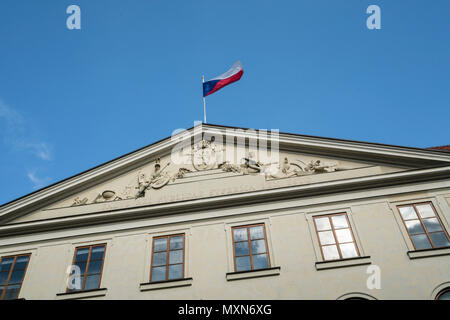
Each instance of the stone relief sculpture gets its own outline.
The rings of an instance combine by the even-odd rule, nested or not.
[[[265,164],[255,160],[253,152],[249,152],[247,157],[241,159],[241,164],[234,164],[227,161],[223,161],[223,147],[215,144],[213,136],[210,141],[204,139],[192,147],[190,155],[192,168],[180,167],[176,171],[171,173],[166,170],[172,162],[168,161],[162,168],[160,158],[156,159],[151,175],[142,171],[138,172],[135,183],[125,186],[123,191],[118,196],[114,190],[106,190],[96,196],[90,203],[95,203],[140,198],[145,196],[145,192],[150,188],[157,190],[162,188],[168,184],[184,177],[187,173],[215,169],[220,169],[225,172],[230,172],[245,175],[254,175],[259,174],[264,175],[266,180],[325,173],[339,171],[348,169],[349,168],[339,167],[336,162],[323,162],[320,160],[311,160],[307,162],[298,159],[291,161],[286,156],[281,163],[276,162]],[[89,201],[87,197],[82,198],[76,197],[73,201],[72,206],[87,205]],[[137,190],[137,193],[133,194],[133,190]]]
[[[274,168],[270,167],[265,170],[265,176],[266,180],[273,179],[290,177],[294,176],[298,176],[307,174],[304,170],[300,164],[293,162],[289,162],[288,158],[286,156],[283,161],[279,166]]]
[[[186,173],[189,173],[193,171],[185,168],[179,168],[179,170],[171,179],[172,182],[176,180],[176,179],[180,179],[183,178]]]
[[[330,172],[346,170],[345,168],[338,167],[336,162],[330,163],[321,163],[321,160],[311,160],[306,166],[305,170],[309,172],[319,173],[323,173]]]
[[[241,169],[240,166],[231,164],[228,162],[224,162],[220,164],[219,163],[218,168],[224,170],[222,171],[228,172],[241,173]]]
[[[155,163],[153,172],[148,180],[144,173],[140,173],[138,177],[138,186],[137,188],[139,191],[135,198],[143,197],[145,195],[145,191],[150,187],[154,189],[159,189],[166,185],[171,179],[168,173],[164,171],[170,164],[169,161],[161,170],[160,159],[158,158]]]
[[[192,147],[191,158],[191,163],[195,170],[199,171],[212,169],[217,168],[221,158],[223,150],[220,146],[214,143],[216,137],[212,136],[210,141],[204,139]]]
[[[278,168],[277,173],[272,173],[269,169],[266,175],[266,179],[273,179],[290,177],[295,176],[301,176],[315,174],[325,173],[339,171],[347,170],[350,168],[341,167],[340,168],[336,162],[326,162],[322,163],[321,160],[311,160],[310,162],[306,163],[299,159],[294,160],[294,162],[290,162],[286,156],[284,161]]]
[[[79,199],[79,197],[76,197],[73,201],[72,207],[73,206],[77,206],[86,204],[88,202],[88,198],[84,197],[83,199]]]
[[[94,203],[110,201],[122,200],[122,198],[116,195],[115,191],[109,190],[104,190],[100,195],[99,193],[95,199],[94,199],[92,203]]]

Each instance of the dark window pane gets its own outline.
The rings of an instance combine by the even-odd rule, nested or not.
[[[153,260],[152,265],[155,266],[166,265],[166,260],[167,254],[168,253],[164,252],[153,253]]]
[[[444,232],[438,232],[434,233],[430,233],[430,237],[435,247],[442,247],[449,246],[450,244]]]
[[[24,274],[25,270],[19,270],[15,271],[15,269],[12,273],[11,277],[9,281],[9,284],[17,284],[22,282],[22,278]]]
[[[410,221],[405,221],[406,226],[410,234],[412,234],[425,233],[425,232],[419,220],[408,220]]]
[[[75,270],[72,270],[72,272],[68,280],[68,291],[70,292],[83,289],[82,288],[83,280],[84,280],[83,276],[80,275],[75,273]]]
[[[441,231],[442,229],[442,228],[437,218],[430,218],[426,219],[423,219],[423,220],[425,227],[429,233],[430,232]]]
[[[251,265],[250,256],[244,256],[242,257],[236,257],[236,271],[240,271],[251,270]]]
[[[103,258],[105,247],[103,246],[99,246],[101,247],[94,247],[92,248],[90,260],[102,260]]]
[[[177,279],[182,278],[182,269],[183,265],[181,264],[177,264],[179,265],[170,265],[169,268],[169,272],[168,279]]]
[[[255,269],[269,268],[268,267],[267,254],[260,254],[258,255],[253,255],[254,270]]]
[[[166,279],[166,267],[164,266],[162,267],[156,267],[152,268],[152,272],[151,281],[161,281]]]
[[[86,262],[77,262],[74,264],[80,268],[80,274],[83,275],[85,274],[86,266]]]
[[[235,254],[236,256],[249,255],[249,246],[247,241],[243,242],[239,242],[235,243]]]
[[[83,261],[87,261],[89,253],[89,248],[84,248],[82,249],[78,249],[77,252],[75,260],[76,262]]]
[[[18,296],[20,286],[18,285],[14,285],[12,286],[8,286],[6,290],[5,297],[4,295],[4,300],[16,299]]]
[[[234,240],[235,242],[239,241],[243,241],[247,240],[247,229],[245,228],[240,228],[238,229],[234,229]]]
[[[411,236],[412,239],[415,245],[416,249],[424,249],[431,248],[431,245],[426,235],[424,234],[418,234],[420,235],[415,235]]]
[[[164,237],[166,238],[162,238],[154,239],[154,252],[163,251],[167,251],[167,244],[168,238]]]
[[[177,250],[173,251],[170,251],[169,258],[169,264],[173,264],[182,263],[183,261],[183,250]]]
[[[183,247],[183,236],[175,236],[170,238],[170,250],[178,249],[182,249]]]
[[[102,266],[102,260],[98,260],[94,261],[90,261],[88,269],[88,274],[91,274],[100,273]]]
[[[447,290],[445,291],[439,295],[438,300],[450,300],[450,290]]]
[[[252,249],[252,253],[255,254],[260,253],[264,253],[266,252],[266,248],[265,241],[264,239],[260,240],[255,240],[251,241]]]
[[[5,284],[9,274],[9,272],[0,272],[0,285],[4,286],[3,285]],[[1,296],[1,291],[0,294]]]
[[[97,289],[99,286],[100,275],[98,273],[97,275],[93,275],[89,276],[86,277],[85,287],[84,290]]]
[[[256,239],[264,239],[264,230],[262,226],[257,226],[255,227],[251,227],[250,230],[250,238],[251,240]]]
[[[14,268],[16,270],[21,269],[25,269],[27,265],[29,258],[29,256],[21,256],[17,258],[16,261]]]
[[[0,271],[9,271],[13,262],[14,258],[4,258],[6,259],[2,259],[1,265],[0,267]]]

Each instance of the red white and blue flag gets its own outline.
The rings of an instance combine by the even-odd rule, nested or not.
[[[236,61],[228,71],[215,78],[214,78],[203,83],[203,98],[211,94],[232,83],[238,81],[242,77],[243,73],[243,69],[240,61]]]

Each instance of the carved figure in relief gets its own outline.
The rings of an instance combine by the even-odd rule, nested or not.
[[[137,185],[136,190],[137,188],[139,193],[143,191],[145,187],[149,182],[149,181],[146,176],[145,173],[141,172],[138,173],[138,179],[137,177],[138,183],[138,187]]]
[[[173,176],[171,179],[172,182],[176,180],[177,179],[183,178],[186,173],[192,172],[193,171],[186,168],[179,168],[179,171],[174,175]]]
[[[270,169],[265,170],[265,175],[266,179],[273,179],[290,177],[297,176],[302,176],[316,174],[333,172],[337,171],[348,170],[349,168],[340,167],[337,163],[333,162],[323,162],[320,160],[311,160],[310,162],[306,163],[299,159],[297,159],[292,162],[289,161],[287,157],[285,157],[283,162],[279,165],[275,173]]]
[[[248,158],[243,158],[244,162],[241,166],[243,168],[244,174],[256,173],[260,173],[262,169],[263,165],[261,162],[253,160],[254,155],[253,154],[251,151],[248,155]]]
[[[335,171],[344,170],[337,167],[337,163],[326,163],[322,164],[320,160],[311,160],[306,166],[305,170],[317,173],[333,172]]]
[[[224,162],[218,165],[218,168],[221,169],[226,172],[242,173],[242,171],[240,167],[236,165],[231,164],[227,161],[228,162]]]
[[[158,189],[162,187],[170,181],[170,177],[164,170],[170,165],[169,161],[162,169],[160,163],[160,159],[158,158],[155,163],[153,172],[149,180],[146,180],[145,175],[141,174],[138,180],[139,184],[140,183],[138,187],[139,191],[136,197],[137,198],[145,196],[145,192],[150,186],[154,189]]]
[[[198,171],[207,170],[217,168],[219,163],[221,163],[223,149],[220,146],[214,143],[216,137],[212,136],[210,141],[204,139],[192,147],[191,158],[191,162],[193,167]]]
[[[78,197],[77,197],[73,200],[73,204],[70,206],[77,206],[87,204],[88,200],[88,198],[84,197],[85,198],[81,199]]]
[[[310,173],[305,172],[301,165],[297,163],[293,162],[289,162],[289,158],[285,157],[282,163],[274,170],[273,167],[267,168],[267,170],[265,170],[265,178],[268,179],[284,178],[288,177],[306,175]]]

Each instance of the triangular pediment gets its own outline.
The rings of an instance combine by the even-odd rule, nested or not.
[[[111,211],[187,202],[196,200],[246,194],[296,186],[303,186],[383,175],[411,170],[450,165],[450,155],[443,152],[323,138],[250,130],[209,125],[200,125],[158,142],[0,207],[0,218],[3,224],[11,224],[86,215]]]

